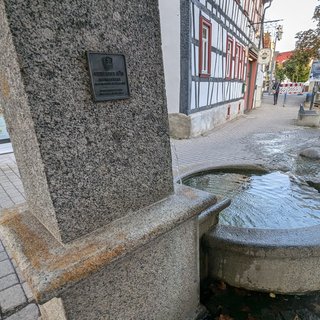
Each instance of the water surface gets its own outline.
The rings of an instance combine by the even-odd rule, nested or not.
[[[320,224],[320,193],[315,189],[309,186],[301,179],[290,174],[286,174],[279,171],[265,174],[219,173],[215,172],[189,178],[183,182],[186,185],[212,193],[221,198],[232,198],[231,206],[221,212],[219,218],[219,224],[251,228],[278,229],[304,227]]]

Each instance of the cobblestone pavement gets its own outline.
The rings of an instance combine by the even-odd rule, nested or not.
[[[256,109],[214,130],[207,135],[187,140],[172,140],[173,171],[176,177],[178,173],[178,167],[181,175],[192,170],[219,165],[254,163],[255,164],[265,164],[268,160],[263,152],[256,152],[256,135],[273,133],[272,139],[281,135],[285,132],[293,131],[297,134],[293,137],[298,141],[319,135],[319,129],[308,129],[294,126],[294,121],[297,117],[299,104],[304,100],[303,96],[288,97],[286,106],[282,108],[282,97],[280,97],[278,106],[271,105],[271,96],[265,96],[262,107]],[[39,318],[39,310],[28,287],[15,264],[14,260],[9,256],[0,239],[0,320],[33,320]],[[0,155],[0,210],[26,201],[19,173],[13,153]]]
[[[242,116],[238,119],[230,122],[212,131],[207,135],[187,140],[173,140],[172,145],[173,169],[176,176],[178,173],[178,162],[179,164],[179,170],[182,175],[190,171],[220,165],[243,164],[249,163],[256,164],[265,164],[268,160],[265,155],[257,152],[254,145],[258,135],[272,133],[275,137],[281,136],[283,132],[294,131],[297,141],[302,141],[317,134],[317,129],[308,129],[294,125],[297,118],[300,103],[304,102],[305,96],[290,96],[287,98],[286,107],[282,107],[282,101],[283,97],[279,97],[279,103],[276,107],[272,103],[271,96],[264,96],[262,107],[253,110],[249,113]]]

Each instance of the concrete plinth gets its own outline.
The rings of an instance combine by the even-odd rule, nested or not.
[[[131,215],[113,222],[89,235],[65,245],[58,242],[25,207],[6,210],[0,220],[0,230],[2,238],[14,256],[30,285],[34,295],[40,304],[44,320],[63,319],[78,319],[81,313],[81,320],[92,319],[170,319],[174,320],[197,319],[199,308],[199,260],[198,239],[199,235],[197,215],[215,203],[217,199],[212,195],[183,186],[177,186],[175,194],[160,202],[139,211],[139,215]]]
[[[299,111],[298,116],[296,123],[296,124],[300,126],[315,127],[319,127],[320,125],[320,114],[314,110],[305,110],[301,111],[303,112]]]

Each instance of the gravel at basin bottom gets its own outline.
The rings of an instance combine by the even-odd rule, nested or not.
[[[202,290],[201,297],[201,301],[207,308],[211,315],[206,317],[204,320],[320,320],[320,292],[306,295],[280,295],[272,293],[265,293],[250,291],[232,287],[221,281],[215,280],[209,280]]]

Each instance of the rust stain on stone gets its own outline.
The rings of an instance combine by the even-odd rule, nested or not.
[[[20,241],[19,241],[22,245],[23,254],[28,258],[34,268],[39,269],[42,259],[47,259],[50,255],[48,248],[43,240],[31,230],[27,225],[23,223],[21,215],[13,210],[9,210],[0,218],[0,224],[5,226],[19,236]]]
[[[65,252],[67,253],[57,256],[58,255],[52,256],[53,260],[50,264],[48,270],[50,271],[54,271],[58,269],[64,269],[69,265],[71,265],[76,262],[79,261],[85,257],[90,257],[90,254],[95,254],[93,253],[97,252],[98,246],[95,244],[91,244],[85,247],[77,248],[79,250],[70,250]]]
[[[0,74],[0,87],[2,94],[4,98],[9,98],[10,94],[10,88],[9,84],[7,80],[3,74]]]
[[[47,292],[53,291],[62,287],[67,283],[74,283],[80,280],[85,278],[89,275],[96,271],[114,258],[118,256],[125,251],[125,247],[123,245],[119,245],[113,249],[105,252],[84,262],[68,271],[64,272],[60,275],[53,281],[50,284],[46,289]],[[63,265],[59,265],[60,267]]]
[[[58,242],[49,244],[49,240],[44,237],[38,236],[24,221],[28,216],[24,217],[20,214],[19,210],[9,209],[0,217],[0,224],[7,229],[19,239],[19,243],[22,252],[26,257],[34,269],[53,275],[53,279],[44,290],[39,291],[34,288],[33,292],[37,301],[41,301],[44,295],[61,288],[68,284],[75,283],[85,278],[89,275],[95,272],[126,251],[125,244],[118,245],[111,249],[104,248],[104,245],[98,242],[92,242],[75,247],[72,246],[65,248]],[[125,234],[120,234],[120,238],[125,237]]]

